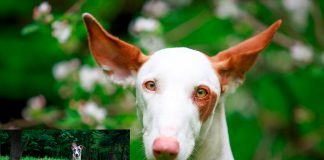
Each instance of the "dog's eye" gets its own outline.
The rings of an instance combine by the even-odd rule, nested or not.
[[[209,94],[209,90],[208,87],[204,86],[199,86],[196,90],[195,97],[199,98],[203,98],[207,96]]]
[[[149,81],[144,82],[144,85],[145,89],[149,90],[150,91],[156,91],[156,85],[154,81],[151,80]]]

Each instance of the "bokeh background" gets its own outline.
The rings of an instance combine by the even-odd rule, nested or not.
[[[230,139],[234,157],[241,160],[288,159],[300,160],[313,159],[324,159],[324,91],[324,1],[320,0],[197,0],[59,0],[43,1],[39,0],[29,1],[21,0],[17,1],[4,0],[0,2],[0,110],[1,128],[49,128],[78,129],[131,129],[131,159],[144,159],[143,146],[141,142],[141,132],[136,116],[134,88],[122,88],[111,83],[97,66],[90,54],[87,43],[86,31],[81,18],[82,13],[88,12],[94,15],[108,31],[124,40],[140,47],[148,55],[161,48],[182,46],[191,48],[213,55],[261,31],[278,19],[283,19],[283,24],[270,46],[262,53],[256,66],[247,74],[245,83],[233,94],[228,97],[226,104],[226,110]]]

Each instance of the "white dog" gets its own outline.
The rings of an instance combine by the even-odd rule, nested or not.
[[[72,144],[71,148],[73,153],[72,154],[72,159],[75,160],[81,160],[82,151],[83,147],[82,145],[77,145],[76,142],[72,142]]]
[[[245,73],[252,67],[256,60],[259,53],[270,43],[273,36],[281,24],[281,20],[276,22],[263,32],[235,46],[223,51],[212,57],[210,57],[198,51],[187,48],[169,48],[160,50],[154,53],[150,56],[145,56],[138,48],[119,39],[106,32],[100,24],[89,14],[84,14],[83,17],[89,36],[89,42],[91,51],[95,59],[109,77],[118,84],[135,84],[136,88],[138,108],[138,115],[143,125],[143,135],[146,157],[149,159],[176,159],[183,160],[187,159],[191,156],[199,160],[219,159],[224,160],[231,160],[233,157],[229,141],[225,115],[224,100],[224,94],[235,88],[242,83]]]

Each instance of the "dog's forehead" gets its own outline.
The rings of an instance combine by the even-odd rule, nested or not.
[[[206,55],[198,51],[192,49],[186,48],[181,48],[183,47],[179,48],[168,48],[160,50],[152,54],[151,58],[148,60],[154,62],[154,65],[160,65],[160,64],[155,62],[160,62],[164,63],[166,62],[170,65],[161,64],[161,68],[162,67],[166,68],[171,65],[174,65],[179,66],[174,69],[182,67],[186,68],[191,67],[193,66],[191,65],[209,65],[210,63]]]
[[[142,67],[139,72],[138,79],[140,81],[151,78],[155,79],[169,79],[173,81],[179,80],[182,84],[185,80],[191,81],[187,83],[198,83],[201,81],[206,81],[214,83],[210,85],[216,86],[218,82],[218,79],[212,67],[211,63],[206,55],[198,51],[192,49],[186,48],[169,48],[156,51],[150,58]]]

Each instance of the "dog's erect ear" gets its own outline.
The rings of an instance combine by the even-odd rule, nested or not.
[[[72,142],[72,144],[71,148],[76,147],[77,146],[76,142]]]
[[[80,144],[79,146],[82,151],[83,147],[82,144],[81,146]]]
[[[143,54],[138,48],[119,39],[113,36],[104,30],[104,29],[99,23],[92,15],[86,13],[82,16],[87,29],[90,48],[92,54],[97,62],[108,75],[112,81],[118,84],[126,85],[134,83],[136,73],[144,62],[149,58]]]
[[[267,29],[251,38],[248,39],[226,50],[220,52],[216,55],[210,58],[211,61],[214,68],[218,74],[221,84],[222,92],[225,92],[229,90],[231,84],[238,84],[242,83],[244,78],[244,74],[253,66],[257,58],[258,54],[262,52],[267,46],[271,42],[272,38],[277,30],[280,26],[282,22],[281,20],[278,20]]]

